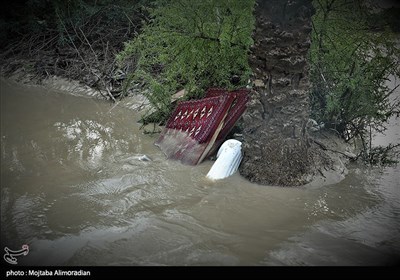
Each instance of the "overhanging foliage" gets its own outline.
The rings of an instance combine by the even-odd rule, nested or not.
[[[162,120],[167,117],[171,109],[171,95],[177,91],[183,88],[187,91],[187,98],[200,97],[206,88],[212,86],[225,87],[231,89],[246,85],[250,72],[247,59],[249,48],[252,43],[251,35],[254,23],[253,12],[254,0],[229,0],[225,1],[215,0],[196,1],[190,0],[169,1],[165,0],[157,0],[149,9],[150,19],[139,36],[125,44],[125,48],[118,56],[119,60],[123,61],[132,57],[137,58],[137,69],[127,81],[127,88],[132,81],[141,80],[148,84],[147,96],[157,112],[156,119]]]
[[[313,21],[312,43],[310,55],[311,63],[311,76],[313,87],[311,95],[312,109],[312,116],[319,122],[323,122],[327,128],[333,128],[347,141],[354,138],[361,138],[365,156],[372,150],[371,142],[367,137],[370,129],[381,132],[385,130],[385,125],[390,117],[400,114],[400,101],[393,96],[394,89],[389,88],[387,81],[391,75],[400,77],[400,53],[398,40],[387,24],[381,24],[378,29],[371,24],[372,19],[376,19],[377,10],[366,1],[338,0],[315,0],[314,4],[316,11]]]

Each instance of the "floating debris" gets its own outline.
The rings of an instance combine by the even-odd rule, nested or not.
[[[207,156],[211,156],[218,148],[222,143],[237,121],[246,109],[246,105],[249,98],[249,89],[242,89],[230,92],[224,89],[216,88],[211,88],[206,93],[206,97],[202,99],[180,102],[169,118],[164,129],[159,138],[155,143],[166,155],[168,159],[180,160],[183,164],[196,165],[202,162]]]

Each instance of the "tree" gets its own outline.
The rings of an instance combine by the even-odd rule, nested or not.
[[[311,63],[311,77],[313,84],[311,95],[312,111],[312,117],[319,122],[323,122],[325,127],[334,129],[347,141],[354,139],[361,139],[363,150],[363,156],[367,159],[372,150],[370,135],[371,130],[382,132],[385,130],[385,124],[389,118],[400,113],[399,101],[390,97],[395,89],[389,89],[385,83],[390,75],[399,76],[400,70],[399,58],[400,53],[397,41],[388,24],[381,24],[377,27],[376,16],[378,11],[368,1],[338,0],[318,0],[313,2],[316,9],[316,13],[313,18],[313,24],[312,43],[310,55]]]
[[[245,86],[250,73],[247,57],[249,48],[252,43],[251,33],[254,25],[254,19],[252,13],[254,1],[229,0],[225,1],[213,0],[198,1],[190,0],[171,1],[167,0],[156,0],[149,8],[150,19],[139,36],[125,44],[125,49],[119,54],[119,60],[123,61],[130,58],[137,58],[137,68],[127,81],[126,85],[127,89],[133,81],[145,81],[149,88],[146,95],[156,110],[155,114],[145,116],[143,120],[155,122],[166,119],[171,111],[171,95],[182,88],[188,93],[186,98],[201,97],[206,88],[212,86],[232,88]],[[234,76],[238,77],[238,81],[231,80]]]
[[[306,125],[309,117],[309,94],[310,88],[307,57],[310,45],[311,17],[314,11],[310,0],[297,0],[291,1],[272,0],[268,1],[258,1],[255,9],[256,23],[254,35],[254,45],[251,49],[250,60],[250,65],[253,71],[253,83],[254,95],[243,118],[243,144],[244,156],[240,170],[242,175],[252,181],[260,184],[290,186],[301,185],[307,182],[307,177],[310,173],[310,166],[312,159],[309,147]]]

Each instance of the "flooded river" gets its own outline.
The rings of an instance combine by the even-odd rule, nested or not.
[[[19,251],[24,244],[29,245],[29,254],[18,257],[18,264],[29,265],[219,265],[385,265],[400,263],[400,167],[367,169],[354,166],[344,180],[338,184],[316,187],[287,188],[264,186],[249,183],[238,174],[214,183],[204,178],[213,163],[209,160],[193,168],[167,159],[153,143],[158,135],[143,134],[137,121],[140,115],[131,110],[102,101],[48,90],[38,87],[24,87],[1,79],[1,247]],[[391,129],[393,139],[399,142],[398,122]]]

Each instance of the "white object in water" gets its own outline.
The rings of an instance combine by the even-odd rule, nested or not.
[[[217,159],[211,168],[207,175],[207,178],[214,180],[222,179],[227,177],[231,175],[236,172],[239,166],[243,156],[242,157],[241,146],[242,144],[239,140],[231,139],[224,142],[221,146],[217,154]]]

